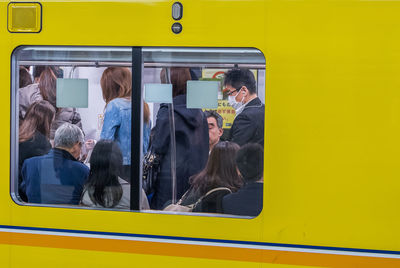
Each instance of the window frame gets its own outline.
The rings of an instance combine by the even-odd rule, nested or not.
[[[138,212],[154,214],[168,214],[215,217],[251,219],[255,217],[205,213],[181,212],[161,211],[157,210],[151,211],[140,211],[140,201],[142,185],[142,164],[143,154],[142,150],[143,138],[143,75],[144,68],[153,67],[172,67],[176,66],[183,67],[192,67],[197,64],[205,68],[209,68],[224,65],[224,68],[231,68],[239,66],[235,63],[217,64],[206,64],[202,62],[194,63],[185,63],[161,62],[158,66],[153,63],[144,61],[145,56],[144,53],[154,50],[162,53],[167,51],[177,52],[181,49],[188,51],[192,50],[221,52],[225,52],[245,50],[257,50],[264,58],[264,63],[255,63],[256,69],[266,71],[266,65],[265,58],[261,50],[254,48],[213,48],[203,47],[199,48],[181,47],[155,47],[133,46],[54,46],[23,45],[17,47],[12,51],[11,60],[11,71],[10,75],[11,83],[11,89],[10,152],[10,196],[14,203],[23,206],[65,208],[114,211]],[[19,156],[18,144],[19,124],[19,100],[18,96],[19,66],[24,64],[18,64],[18,52],[26,48],[33,48],[66,49],[70,48],[119,49],[117,48],[131,49],[132,58],[130,64],[125,64],[132,69],[132,94],[131,99],[132,103],[131,146],[131,155],[130,210],[124,210],[108,208],[95,208],[73,205],[42,204],[25,202],[21,201],[18,195],[18,178],[19,172],[18,168]],[[254,65],[242,63],[238,65],[246,67]],[[105,66],[125,66],[116,64],[104,65]],[[92,65],[97,67],[100,62],[93,60],[96,65]],[[259,91],[258,84],[257,91]]]

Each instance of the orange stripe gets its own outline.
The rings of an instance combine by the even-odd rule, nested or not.
[[[83,250],[101,251],[168,256],[214,259],[283,264],[334,267],[400,267],[400,259],[340,255],[328,254],[279,251],[258,249],[235,248],[215,246],[195,245],[152,242],[121,240],[62,236],[0,232],[0,243],[7,244],[38,247],[44,247]]]

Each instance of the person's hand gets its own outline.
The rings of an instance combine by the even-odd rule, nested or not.
[[[80,162],[85,163],[87,158],[87,154],[84,154],[80,156],[79,159],[76,159]]]
[[[97,141],[93,139],[90,139],[85,142],[85,147],[87,152],[91,150],[93,150],[94,147]]]

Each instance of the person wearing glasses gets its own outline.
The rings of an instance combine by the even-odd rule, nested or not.
[[[264,142],[264,123],[265,107],[257,95],[255,78],[252,72],[248,69],[237,68],[229,70],[225,75],[224,84],[227,90],[229,104],[236,110],[236,116],[230,130],[229,137],[230,141],[234,142],[241,146],[250,143],[257,143],[263,146]]]
[[[26,194],[29,203],[52,204],[67,204],[78,205],[80,200],[84,185],[89,175],[89,168],[78,160],[80,156],[84,137],[82,130],[77,126],[69,123],[65,123],[59,127],[55,133],[54,148],[44,155],[30,158],[24,161],[21,172],[22,176],[21,190]]]

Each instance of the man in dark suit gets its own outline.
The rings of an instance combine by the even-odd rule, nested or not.
[[[222,205],[223,213],[228,214],[246,216],[257,216],[261,212],[263,203],[263,148],[258,144],[253,143],[245,145],[237,152],[236,161],[237,166],[245,182],[245,185],[235,193],[229,194],[223,198]]]
[[[236,68],[229,71],[225,75],[224,84],[228,93],[228,99],[229,103],[236,111],[236,116],[230,131],[230,140],[242,146],[248,143],[257,143],[263,146],[264,140],[264,126],[265,106],[258,97],[256,83],[253,73],[247,69],[242,69]]]

